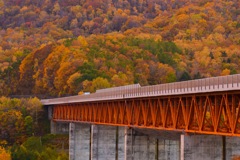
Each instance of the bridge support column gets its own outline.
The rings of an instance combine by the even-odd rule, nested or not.
[[[179,153],[180,149],[179,144],[179,140],[168,139],[166,138],[161,137],[161,132],[158,136],[149,134],[145,134],[143,129],[143,132],[139,132],[138,130],[130,129],[126,128],[125,135],[125,148],[126,160],[166,160],[168,159],[173,160],[171,159],[178,160],[179,158]]]
[[[50,122],[50,130],[51,134],[68,134],[69,130],[69,124],[67,123],[58,123],[52,120]]]
[[[50,120],[50,130],[51,134],[56,134],[57,133],[56,128],[56,122],[55,122],[52,120]]]
[[[114,126],[94,125],[92,125],[92,134],[91,153],[92,151],[91,159],[94,160],[105,160],[124,159],[124,153],[123,155],[124,149],[123,136],[121,132],[119,134],[119,130],[118,127]]]
[[[70,123],[69,126],[69,160],[88,160],[90,159],[91,151],[90,147],[91,141],[91,125],[86,124],[74,123]]]
[[[222,158],[222,140],[221,136],[205,135],[192,135],[190,136],[186,135],[182,135],[181,137],[181,141],[182,153],[184,152],[184,156],[180,158],[182,159],[181,160],[221,160]]]
[[[179,142],[181,141],[177,140],[176,140],[160,139],[162,138],[158,139],[158,160],[177,160],[181,158],[179,158],[180,156],[180,151]]]
[[[193,160],[191,159],[198,160],[228,160],[232,159],[236,157],[240,157],[240,149],[239,145],[240,141],[240,138],[236,137],[226,137],[211,135],[181,135],[181,160]]]
[[[146,160],[155,159],[156,149],[156,142],[155,138],[153,138],[138,132],[135,130],[131,128],[129,130],[126,126],[125,137],[125,148],[126,160]]]
[[[226,160],[230,159],[239,158],[240,158],[240,145],[239,147],[240,141],[240,137],[226,137]]]

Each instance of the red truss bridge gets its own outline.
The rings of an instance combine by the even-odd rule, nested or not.
[[[125,86],[99,90],[94,93],[87,95],[82,95],[60,98],[42,100],[43,105],[48,106],[52,106],[52,116],[54,121],[65,122],[73,122],[110,125],[119,126],[126,126],[140,128],[147,128],[159,130],[177,131],[191,133],[208,134],[232,136],[240,136],[240,74],[210,78],[180,82],[141,87],[139,84]]]

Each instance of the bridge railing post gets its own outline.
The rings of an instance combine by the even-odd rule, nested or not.
[[[164,90],[166,96],[167,92],[166,90],[167,90],[166,84],[162,84],[164,85]]]
[[[219,88],[217,89],[222,89],[223,88],[223,84],[222,79],[221,77],[218,77]]]
[[[213,79],[209,79],[210,90],[214,90],[215,89],[215,85],[214,82],[215,78]]]
[[[236,81],[235,83],[236,76],[232,75],[232,88],[235,88],[235,85]]]
[[[171,93],[174,93],[174,83],[171,83]]]
[[[234,75],[232,76],[233,78],[233,83],[232,81],[233,85],[233,88],[237,88],[238,86],[238,82],[239,84],[238,79],[238,75]]]
[[[178,86],[178,93],[181,93],[181,83],[179,81]]]
[[[229,75],[231,76],[228,78],[232,79],[230,81],[230,85],[232,89],[233,87],[233,75]]]
[[[200,85],[200,80],[197,80],[197,91],[200,91],[200,86],[199,83]]]
[[[183,84],[183,91],[185,94],[187,87],[187,83],[186,82],[182,82]]]
[[[177,82],[177,93],[179,93],[181,89],[180,85],[180,81],[178,84]]]
[[[209,91],[210,88],[208,87],[210,87],[209,82],[209,78],[207,78],[205,82],[205,89]]]
[[[162,86],[160,85],[158,86],[159,94],[162,94]]]
[[[240,84],[239,80],[240,82],[240,75],[237,75],[237,87],[239,87],[239,82]]]
[[[167,83],[166,85],[166,91],[168,95],[169,93],[169,87]]]

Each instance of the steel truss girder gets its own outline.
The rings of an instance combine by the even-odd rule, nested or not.
[[[125,99],[94,102],[90,102],[71,104],[54,105],[53,110],[53,120],[58,121],[87,123],[134,127],[143,128],[148,128],[160,130],[168,130],[185,132],[190,133],[210,134],[232,136],[240,136],[240,92],[215,92],[217,93],[212,93],[188,95],[179,95],[160,97],[146,97],[134,99]]]

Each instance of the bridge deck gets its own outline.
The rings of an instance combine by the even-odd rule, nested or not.
[[[147,86],[141,87],[139,84],[120,87],[98,90],[94,93],[89,95],[81,95],[61,98],[49,99],[42,100],[43,105],[66,104],[72,103],[91,102],[95,101],[116,100],[133,98],[150,97],[157,97],[162,96],[179,95],[199,93],[216,92],[225,91],[240,90],[240,74],[235,74],[237,75],[233,75],[217,77],[209,78],[194,80],[179,82],[172,83]]]

